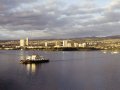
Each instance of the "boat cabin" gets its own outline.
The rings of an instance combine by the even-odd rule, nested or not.
[[[24,64],[37,63],[45,63],[49,62],[49,59],[47,59],[42,56],[34,55],[29,55],[31,56],[27,56],[25,60],[20,60],[20,62]]]
[[[41,58],[37,55],[30,55],[32,56],[28,56],[27,55],[26,60],[35,60]]]

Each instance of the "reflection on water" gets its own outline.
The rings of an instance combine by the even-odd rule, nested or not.
[[[114,52],[111,52],[111,54],[118,54],[120,52],[116,51],[112,51]]]
[[[35,73],[36,71],[36,64],[27,64],[26,67],[27,71],[31,73]]]
[[[105,54],[108,52],[104,50],[105,51],[101,51]]]
[[[19,53],[19,59],[22,60],[26,59],[26,56],[30,55],[28,53],[28,51],[22,50],[20,50]]]
[[[25,53],[22,49],[19,54],[20,58],[20,60],[24,60],[25,58]]]
[[[25,67],[28,73],[35,73],[36,71],[36,69],[38,65],[34,64],[26,64]],[[19,53],[19,59],[21,60],[25,60],[28,55],[29,55],[28,52],[24,51],[25,50],[20,50]]]
[[[101,51],[105,54],[109,53],[112,54],[119,54],[120,52],[120,51],[114,50],[112,51],[106,50]]]

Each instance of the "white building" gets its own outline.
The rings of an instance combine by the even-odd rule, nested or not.
[[[63,47],[68,47],[68,40],[63,40]]]
[[[67,47],[72,47],[71,43],[69,43],[68,42]]]
[[[28,45],[29,41],[28,43],[28,38],[26,38],[26,42],[25,45],[28,46],[29,44]]]
[[[49,46],[48,45],[48,42],[45,42],[45,47]]]
[[[20,47],[28,46],[28,42],[29,44],[28,39],[28,38],[24,39],[20,39]]]
[[[79,44],[79,47],[84,47],[82,48],[86,47],[86,43],[81,43],[83,44]]]
[[[78,43],[74,43],[74,47],[78,47],[80,45]]]
[[[20,39],[20,46],[23,47],[25,46],[25,40],[24,39]]]
[[[53,47],[60,47],[64,45],[59,41],[55,41],[55,46]]]

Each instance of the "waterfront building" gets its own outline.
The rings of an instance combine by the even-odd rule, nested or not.
[[[47,41],[46,43],[45,41],[45,47],[49,46],[48,45]]]
[[[74,47],[78,47],[80,45],[78,43],[74,43]]]
[[[60,41],[55,41],[55,46],[53,47],[61,47],[62,45]]]
[[[20,47],[24,47],[29,45],[29,43],[28,38],[24,39],[20,39]]]
[[[72,47],[71,43],[69,43],[68,42],[67,47]]]
[[[24,39],[20,39],[20,47],[24,47],[25,45],[25,40]]]
[[[82,48],[86,47],[86,43],[81,43],[83,44],[79,44],[79,47],[84,47]]]
[[[68,47],[68,41],[67,40],[63,40],[63,47]]]
[[[28,46],[29,44],[28,38],[26,38],[26,42],[25,45]]]

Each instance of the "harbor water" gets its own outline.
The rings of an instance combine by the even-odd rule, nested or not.
[[[114,53],[110,51],[105,52],[103,51],[39,51],[35,51],[27,50],[29,51],[19,50],[0,50],[0,90],[120,90],[120,53]],[[50,59],[50,63],[34,64],[28,64],[26,65],[20,64],[20,60],[25,58],[28,55],[32,55],[30,54],[35,54],[42,55],[45,57]]]

